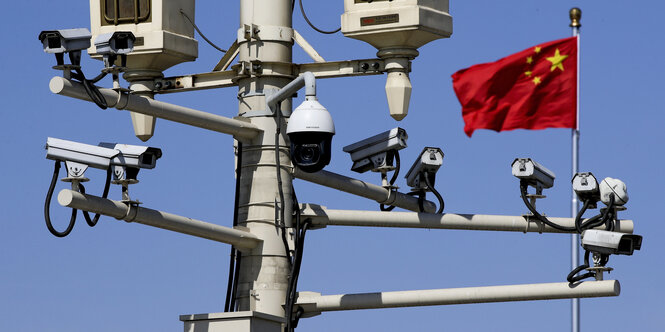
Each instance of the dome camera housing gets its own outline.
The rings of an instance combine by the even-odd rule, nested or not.
[[[320,171],[330,162],[331,156],[331,144],[332,138],[335,133],[334,124],[330,114],[314,97],[308,96],[306,100],[299,106],[295,109],[290,118],[287,128],[287,134],[290,140],[290,153],[292,161],[298,168],[305,172],[311,173]]]

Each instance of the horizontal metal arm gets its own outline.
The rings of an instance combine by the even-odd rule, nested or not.
[[[523,216],[483,215],[446,213],[442,214],[402,212],[359,211],[355,210],[335,210],[312,204],[304,204],[302,216],[311,219],[313,226],[326,226],[330,225],[343,226],[388,227],[415,228],[442,229],[477,230],[518,232],[559,233],[572,233],[553,228],[535,219]],[[633,220],[618,220],[614,231],[625,233],[633,233]],[[574,227],[574,218],[557,218],[549,217],[550,221],[565,227]],[[597,229],[604,229],[604,224]]]
[[[135,207],[128,209],[128,205],[122,202],[76,192],[65,188],[58,194],[58,202],[63,206],[113,217],[120,220],[139,223],[215,241],[230,244],[240,249],[251,249],[256,247],[263,241],[251,233],[210,223],[147,208]]]
[[[302,308],[306,316],[312,316],[322,312],[331,311],[372,309],[404,307],[482,303],[522,301],[618,296],[620,292],[620,283],[614,279],[604,281],[590,281],[574,284],[565,282],[481,287],[424,290],[335,295],[325,295],[309,292],[299,292],[295,308]]]
[[[99,90],[106,100],[109,107],[113,107],[121,110],[125,109],[134,112],[149,115],[168,120],[186,124],[218,132],[232,135],[240,139],[250,139],[258,135],[262,130],[250,123],[213,114],[156,100],[142,96],[123,92],[117,92],[111,89],[100,88]],[[62,77],[54,77],[50,82],[50,88],[53,93],[88,101],[91,100],[82,84]]]
[[[420,211],[419,205],[417,197],[407,195],[393,190],[389,190],[380,186],[327,171],[321,171],[313,173],[304,172],[296,168],[294,175],[297,178],[352,194],[374,200],[382,204],[391,205],[413,211]],[[432,212],[436,211],[436,205],[430,201],[424,200],[423,205],[425,212]]]
[[[386,71],[385,66],[385,61],[381,59],[362,59],[360,60],[352,60],[308,63],[295,65],[282,63],[268,62],[260,62],[261,70],[261,76],[295,77],[304,72],[312,72],[317,79],[360,76],[381,75]],[[159,83],[164,87],[156,93],[164,94],[209,89],[225,88],[237,85],[237,80],[242,77],[246,77],[248,74],[240,74],[240,70],[233,69],[224,71],[217,71],[179,76],[168,77],[156,80]],[[246,63],[246,67],[252,66]]]

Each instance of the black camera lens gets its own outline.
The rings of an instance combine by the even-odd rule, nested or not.
[[[302,163],[308,164],[317,162],[319,158],[319,149],[318,144],[304,144],[300,146],[299,152],[299,156]]]

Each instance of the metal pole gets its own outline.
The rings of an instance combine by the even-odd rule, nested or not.
[[[392,212],[345,210],[339,210],[327,209],[317,205],[305,204],[302,213],[303,218],[310,218],[313,226],[347,226],[380,227],[415,228],[440,229],[473,230],[542,233],[569,233],[551,227],[527,216],[515,216],[459,214],[446,213],[442,214],[406,212]],[[625,233],[633,233],[633,220],[620,220],[617,224],[615,231]],[[549,217],[550,221],[565,227],[574,227],[574,218],[559,218]],[[605,229],[604,224],[597,229]]]
[[[383,187],[362,181],[324,170],[314,173],[308,173],[295,169],[294,176],[300,179],[339,190],[359,196],[374,200],[381,204],[392,205],[408,210],[415,211],[420,211],[418,198],[401,193],[394,190],[389,190]],[[436,205],[432,202],[425,200],[423,206],[425,212],[432,212],[436,211]]]
[[[241,0],[238,38],[239,60],[249,75],[238,80],[239,114],[260,114],[253,117],[246,117],[253,124],[264,132],[243,144],[239,199],[238,224],[245,227],[264,241],[262,246],[242,254],[237,283],[237,311],[256,311],[279,317],[285,317],[284,307],[290,267],[290,262],[284,238],[290,250],[294,248],[292,236],[292,176],[287,168],[291,163],[288,151],[289,144],[286,135],[286,122],[283,117],[279,124],[276,117],[267,114],[266,94],[280,90],[294,79],[291,67],[286,65],[282,72],[279,68],[269,72],[261,71],[262,62],[292,63],[293,34],[291,8],[292,0]],[[283,115],[290,114],[292,105],[291,99],[287,98],[279,103]],[[277,168],[278,157],[281,168]],[[274,152],[277,144],[279,153]]]
[[[214,224],[155,210],[134,206],[130,207],[125,203],[85,194],[64,188],[58,195],[58,202],[63,206],[113,217],[119,220],[138,223],[224,243],[243,249],[250,249],[256,247],[262,242],[256,235],[243,231]]]
[[[120,93],[110,89],[100,88],[99,90],[106,100],[109,106],[122,110],[128,110],[134,112],[153,116],[210,130],[233,135],[239,139],[250,139],[257,136],[261,131],[258,127],[248,122],[228,118],[214,114],[155,100],[147,97],[134,94]],[[87,101],[91,100],[82,84],[60,77],[53,77],[50,82],[50,89],[53,93]]]
[[[571,22],[570,25],[573,35],[577,37],[577,55],[576,108],[576,127],[572,131],[572,173],[571,178],[579,171],[579,151],[580,127],[579,123],[580,77],[580,41],[579,30],[581,26],[580,22],[581,18],[581,10],[578,8],[572,8],[569,13]],[[572,332],[580,332],[580,300],[576,298],[571,301],[572,321]],[[571,234],[571,270],[579,266],[579,234]],[[571,217],[574,218],[579,211],[579,204],[576,193],[572,189],[571,212]]]
[[[301,292],[295,307],[302,307],[306,315],[315,315],[322,312],[332,311],[371,309],[404,307],[482,303],[562,299],[588,297],[603,297],[618,296],[620,292],[620,283],[614,279],[604,281],[589,281],[576,284],[571,284],[567,282],[500,286],[478,287],[406,291],[335,295],[325,295],[309,292]]]

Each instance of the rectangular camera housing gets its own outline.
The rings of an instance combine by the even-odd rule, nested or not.
[[[587,230],[583,231],[581,236],[582,242],[582,246],[584,249],[602,254],[632,255],[635,250],[641,250],[642,236],[633,234],[629,234],[593,229],[595,230]]]
[[[162,157],[162,151],[158,148],[132,145],[102,142],[99,146],[116,150],[120,152],[118,155],[111,160],[111,164],[113,165],[137,168],[153,169],[156,165],[156,160]]]
[[[46,53],[56,54],[81,50],[89,48],[91,44],[91,40],[92,36],[89,30],[85,28],[77,28],[75,29],[47,30],[40,33],[38,38],[43,44],[43,48]]]
[[[516,158],[512,164],[512,175],[522,180],[526,180],[529,184],[535,187],[550,188],[552,187],[555,179],[555,174],[547,168],[529,158]]]
[[[442,164],[444,153],[439,147],[425,147],[405,176],[408,186],[414,189],[426,189],[425,183],[422,183],[423,176],[429,176],[433,181],[434,175],[438,170]]]
[[[111,163],[111,159],[115,157],[119,154],[118,150],[105,147],[97,146],[49,137],[48,136],[46,146],[47,153],[46,158],[52,160],[59,160],[63,162],[75,162],[87,165],[90,167],[101,169],[108,169]]]
[[[395,151],[397,151],[407,147],[407,143],[408,135],[404,129],[397,127],[373,136],[350,145],[343,148],[343,151],[349,153],[353,163],[352,170],[356,172],[363,173],[369,170],[385,166],[392,163]]]

